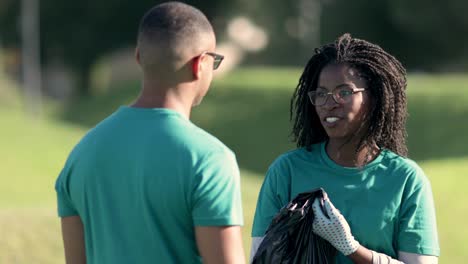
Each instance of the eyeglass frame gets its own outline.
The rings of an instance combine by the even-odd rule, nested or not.
[[[213,57],[214,61],[213,66],[213,70],[214,70],[218,69],[220,65],[224,59],[224,55],[219,54],[212,52],[210,52],[206,51],[202,53],[198,56],[208,55],[212,57]]]
[[[318,90],[315,90],[307,92],[307,94],[312,105],[317,106],[322,106],[326,104],[328,100],[330,95],[337,104],[343,104],[347,103],[345,101],[341,102],[338,101],[335,97],[335,91],[339,89],[341,87],[338,87],[329,92],[326,93],[326,97],[323,103],[321,104],[314,104],[312,97],[316,92]],[[351,95],[353,95],[357,93],[366,91],[368,89],[362,88],[348,88],[350,89],[352,93]]]

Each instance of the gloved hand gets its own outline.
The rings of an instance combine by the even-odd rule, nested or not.
[[[313,223],[313,232],[329,242],[329,243],[346,256],[352,254],[359,248],[360,244],[354,238],[347,222],[343,216],[334,206],[328,198],[316,198],[312,206],[315,217]],[[321,207],[321,201],[323,201],[324,208],[328,216],[325,215]]]

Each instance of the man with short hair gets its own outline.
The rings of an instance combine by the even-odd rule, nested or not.
[[[216,263],[245,263],[240,227],[243,223],[241,202],[239,169],[233,152],[217,139],[190,122],[189,118],[192,106],[199,104],[207,92],[212,79],[213,70],[219,66],[224,57],[215,53],[216,41],[212,26],[204,15],[198,9],[182,3],[168,2],[154,7],[145,14],[140,23],[136,53],[136,59],[143,71],[142,89],[138,99],[130,106],[123,106],[91,130],[74,148],[56,182],[59,215],[62,219],[62,230],[67,263]]]

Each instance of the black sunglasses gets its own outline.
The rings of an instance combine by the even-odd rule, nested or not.
[[[218,69],[220,65],[224,58],[224,56],[216,53],[210,52],[205,52],[200,55],[201,56],[205,54],[213,57],[214,59],[213,70],[214,70]]]

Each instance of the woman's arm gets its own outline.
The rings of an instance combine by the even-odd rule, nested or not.
[[[385,264],[403,264],[401,263],[410,264],[438,264],[438,257],[434,256],[424,255],[399,251],[398,254],[399,255],[398,260],[394,259],[387,255],[370,250],[362,246],[360,246],[356,251],[348,256],[354,263],[358,263]]]
[[[250,254],[249,263],[252,263],[254,257],[258,249],[264,238],[264,236],[260,237],[252,237],[251,248]]]
[[[411,264],[438,264],[438,256],[424,255],[399,251],[398,254],[398,259],[404,263]],[[377,263],[373,263],[375,264],[379,264],[378,261]],[[381,262],[379,263],[383,263],[385,262]]]
[[[354,263],[361,264],[399,264],[403,263],[410,264],[437,264],[439,259],[435,256],[431,256],[409,253],[400,251],[398,260],[394,259],[387,255],[370,250],[359,244],[354,238],[351,233],[350,227],[345,219],[341,214],[334,206],[328,198],[324,199],[316,199],[312,206],[315,218],[314,217],[313,227],[314,233],[320,236],[329,242],[339,251],[351,259]],[[320,207],[320,202],[322,201],[328,216],[324,214]]]

